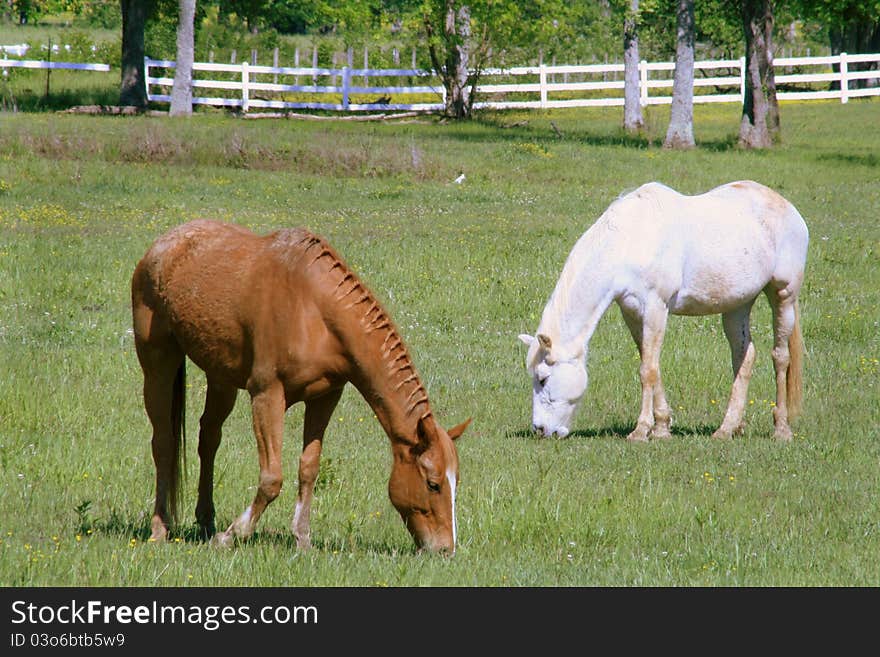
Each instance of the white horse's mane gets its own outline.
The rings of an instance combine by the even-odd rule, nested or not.
[[[674,190],[662,183],[652,182],[622,192],[617,197],[579,239],[568,255],[559,278],[542,316],[540,331],[548,335],[555,341],[560,338],[560,326],[562,311],[571,307],[571,294],[578,286],[578,278],[583,272],[586,263],[595,261],[600,268],[600,256],[608,240],[616,231],[615,218],[623,214],[632,215],[632,203],[640,204],[639,212],[644,220],[649,221],[663,211],[663,193],[679,194]]]

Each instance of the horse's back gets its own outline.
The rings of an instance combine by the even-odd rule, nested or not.
[[[172,229],[155,240],[136,267],[132,280],[132,300],[135,323],[135,340],[141,344],[158,343],[169,334],[190,358],[203,369],[233,382],[240,387],[252,364],[255,327],[265,333],[267,324],[290,314],[290,308],[303,293],[297,288],[296,263],[301,251],[296,246],[312,237],[305,229],[287,229],[265,236],[260,236],[241,226],[210,220],[195,220]]]
[[[671,312],[682,314],[703,314],[727,311],[752,299],[770,283],[782,287],[791,286],[794,293],[802,281],[808,238],[806,225],[793,205],[773,190],[753,181],[736,181],[695,196],[684,195],[662,184],[650,183],[619,199],[612,207],[611,232],[620,236],[620,258],[629,262],[630,284],[638,286],[640,277],[668,301]]]

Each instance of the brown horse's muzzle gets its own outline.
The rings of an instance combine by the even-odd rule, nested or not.
[[[455,544],[451,529],[446,531],[441,528],[432,530],[428,525],[427,518],[421,514],[415,513],[404,519],[406,526],[413,538],[419,552],[426,552],[437,553],[451,556],[455,551]]]

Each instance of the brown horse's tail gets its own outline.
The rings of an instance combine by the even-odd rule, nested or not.
[[[173,444],[171,457],[172,469],[169,493],[167,501],[170,517],[176,521],[182,486],[181,482],[186,469],[185,453],[186,439],[185,422],[186,366],[186,360],[183,359],[177,371],[173,385],[172,395],[171,414]]]
[[[795,314],[795,320],[792,332],[789,338],[789,353],[790,359],[787,371],[787,401],[789,418],[792,419],[798,416],[802,409],[803,395],[803,374],[804,344],[800,324],[800,317],[799,304],[796,299],[794,306]]]

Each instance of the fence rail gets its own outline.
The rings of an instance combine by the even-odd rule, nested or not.
[[[18,60],[0,59],[0,68],[3,68],[5,73],[6,68],[48,69],[61,69],[84,70],[106,72],[110,71],[110,65],[101,63],[82,63],[56,62],[32,60]]]
[[[245,62],[238,64],[194,63],[194,89],[225,92],[193,97],[194,104],[235,107],[244,112],[262,109],[314,109],[355,112],[373,110],[433,111],[444,108],[446,91],[434,72],[415,69],[376,69],[256,66]],[[593,64],[589,65],[544,65],[483,70],[474,107],[488,109],[623,106],[623,64]],[[774,62],[779,100],[835,98],[846,104],[849,98],[880,95],[880,54],[841,55],[834,56],[777,58]],[[694,103],[743,102],[745,90],[745,59],[695,61]],[[639,64],[641,105],[670,104],[675,62],[643,62]],[[170,102],[170,88],[173,84],[174,61],[146,59],[146,82],[149,101]],[[358,79],[378,82],[370,85],[354,83]],[[169,93],[154,93],[154,87],[167,88]],[[221,79],[206,78],[205,74],[217,74]],[[858,81],[868,81],[871,86],[860,85]]]

